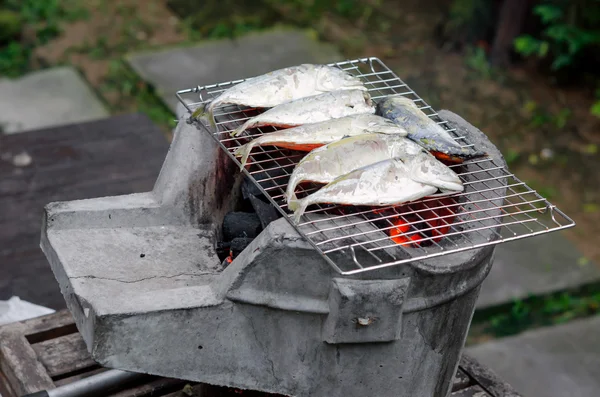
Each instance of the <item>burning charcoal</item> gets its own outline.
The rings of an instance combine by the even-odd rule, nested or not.
[[[253,176],[257,181],[261,181],[260,184],[263,189],[276,188],[281,182],[283,178],[290,174],[294,166],[293,162],[289,161],[289,164],[280,165],[277,162],[263,163],[263,167],[269,168],[268,171],[263,171],[254,173]]]
[[[262,229],[260,220],[257,214],[244,212],[230,212],[225,215],[222,228],[224,241],[230,241],[237,237],[244,237],[253,238],[257,236]]]
[[[218,241],[215,248],[216,250],[217,256],[222,260],[228,256],[230,251],[231,246],[231,242],[224,242]]]
[[[232,258],[233,259],[235,259],[253,240],[253,238],[241,237],[236,237],[238,238],[234,238],[231,242],[231,246],[230,250]]]
[[[249,178],[248,177],[244,177],[241,187],[242,194],[244,199],[248,199],[252,196],[263,196],[262,192],[260,190],[256,185],[255,183],[251,182]]]
[[[258,197],[251,195],[250,200],[251,204],[260,220],[263,230],[267,225],[281,216],[280,214],[270,202],[266,202],[262,200]]]

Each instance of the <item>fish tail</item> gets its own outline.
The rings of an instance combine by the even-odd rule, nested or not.
[[[288,209],[289,209],[294,212],[294,221],[296,224],[299,223],[301,217],[310,203],[308,199],[308,197],[301,199],[290,199],[288,202]]]
[[[249,120],[243,124],[232,131],[230,134],[233,137],[237,136],[243,133],[249,126]]]
[[[487,152],[476,150],[478,151],[475,151],[470,154],[471,158],[475,158],[486,157],[488,156],[488,153]]]
[[[296,179],[292,176],[288,182],[288,183],[285,194],[284,195],[289,205],[290,201],[293,200],[297,200],[297,195],[296,197],[295,189],[297,185]]]
[[[211,126],[215,131],[217,127],[213,112],[213,103],[205,103],[198,107],[192,114],[192,118],[197,119],[203,119],[208,121]]]
[[[246,166],[250,154],[256,142],[255,141],[251,141],[251,142],[241,146],[236,149],[235,150],[233,154],[237,157],[241,157],[240,164],[241,162],[240,171]]]

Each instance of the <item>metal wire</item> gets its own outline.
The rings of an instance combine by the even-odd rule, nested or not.
[[[242,170],[297,230],[327,261],[339,273],[349,275],[469,250],[573,227],[575,222],[511,173],[500,159],[492,158],[479,159],[452,166],[461,179],[465,188],[463,192],[451,196],[426,198],[403,205],[380,208],[364,208],[334,205],[311,205],[297,225],[292,222],[284,196],[288,180],[296,165],[306,154],[270,146],[254,148],[249,158],[250,166]],[[374,102],[389,96],[403,95],[412,99],[422,111],[446,129],[462,147],[473,147],[472,143],[448,126],[432,108],[377,58],[363,58],[354,60],[330,64],[352,73],[364,82]],[[190,118],[190,122],[212,135],[235,163],[242,166],[232,153],[236,148],[263,134],[277,130],[271,127],[248,130],[243,136],[231,137],[228,133],[258,113],[259,109],[236,106],[224,106],[215,110],[217,130],[213,131],[206,123]],[[244,79],[178,91],[176,95],[189,113]],[[309,184],[299,186],[297,193],[299,197],[315,191],[320,186]]]

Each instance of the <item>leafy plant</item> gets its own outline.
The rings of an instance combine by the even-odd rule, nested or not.
[[[597,117],[600,118],[600,88],[598,88],[595,93],[596,99],[590,109],[591,114],[592,114]]]
[[[13,41],[3,48],[0,48],[0,76],[13,77],[18,77],[27,71],[29,63],[29,59],[32,51],[26,47],[22,46],[17,42]]]
[[[1,24],[6,27],[6,15],[11,15],[11,26],[13,30],[8,38],[13,39],[0,49],[0,75],[15,77],[25,73],[29,67],[29,61],[35,47],[46,43],[60,34],[60,25],[62,21],[72,21],[87,17],[87,10],[79,5],[75,0],[2,0],[1,4],[3,9],[2,13],[5,19]],[[20,31],[26,25],[33,29],[35,40],[26,42],[16,41],[19,32],[13,31],[17,28],[16,20]]]
[[[530,126],[536,128],[542,127],[547,125],[558,129],[562,129],[565,127],[572,115],[572,111],[568,108],[562,108],[556,113],[552,113],[540,106],[534,101],[528,101],[524,104],[523,108],[528,114],[530,118]]]
[[[0,44],[11,40],[19,35],[21,31],[22,25],[22,21],[21,16],[17,13],[13,11],[9,10],[4,10],[0,9]]]
[[[552,57],[551,70],[558,70],[572,65],[583,50],[600,44],[600,2],[593,0],[574,2],[562,0],[545,0],[540,4],[534,6],[533,11],[539,18],[544,27],[539,38],[531,35],[522,35],[515,39],[514,46],[515,50],[525,56],[536,55],[541,58],[548,56]]]
[[[574,319],[597,314],[600,309],[600,285],[596,283],[585,286],[577,290],[564,291],[542,296],[533,296],[523,299],[518,299],[509,304],[476,312],[473,321],[473,329],[497,337],[502,337],[516,334],[530,328],[557,324]]]
[[[480,77],[488,78],[492,77],[492,68],[489,63],[484,49],[480,47],[467,47],[467,54],[465,60],[466,64],[472,69],[482,76]]]
[[[143,81],[125,62],[119,60],[115,60],[110,63],[108,75],[102,91],[115,93],[118,99],[111,105],[114,111],[122,111],[122,109],[127,108],[144,113],[152,120],[166,130],[168,130],[174,126],[174,115],[166,106],[155,92],[152,86]]]

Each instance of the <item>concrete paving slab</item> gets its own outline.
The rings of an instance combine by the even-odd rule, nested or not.
[[[477,304],[477,310],[506,303],[533,295],[540,295],[580,286],[588,283],[600,281],[600,266],[594,263],[582,263],[583,256],[575,246],[559,231],[547,234],[500,244],[496,249],[496,255],[493,267],[483,284]]]
[[[205,85],[255,76],[277,69],[304,63],[325,63],[342,60],[338,51],[332,45],[316,42],[306,31],[282,29],[250,34],[234,40],[220,40],[208,41],[194,46],[131,54],[127,58],[130,65],[143,79],[153,85],[163,100],[173,112],[176,112],[177,100],[175,96],[176,91],[198,85]]]
[[[597,397],[600,393],[600,344],[597,339],[600,332],[600,316],[594,317],[575,321],[562,325],[534,330],[515,336],[467,348],[466,352],[484,365],[489,367],[525,397]]]
[[[107,117],[109,113],[103,104],[76,70],[71,67],[59,67],[32,73],[18,79],[0,81],[0,128],[6,134],[16,133],[31,129],[35,129],[91,120]]]

